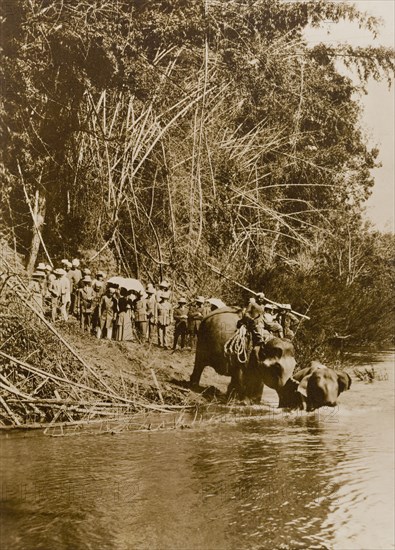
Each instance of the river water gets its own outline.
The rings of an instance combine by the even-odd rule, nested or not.
[[[83,550],[176,549],[320,549],[389,549],[394,547],[394,478],[393,474],[394,428],[394,354],[383,354],[375,368],[378,373],[388,373],[388,380],[376,380],[370,384],[353,379],[352,389],[340,396],[338,408],[321,409],[315,413],[284,413],[267,405],[250,409],[236,409],[213,416],[210,422],[196,422],[192,428],[167,431],[124,431],[120,433],[63,437],[0,435],[1,466],[2,471],[0,548],[8,549]],[[271,398],[270,391],[264,390],[265,401]]]

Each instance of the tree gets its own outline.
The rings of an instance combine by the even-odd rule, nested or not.
[[[362,266],[368,234],[359,221],[362,206],[374,183],[370,171],[376,164],[377,149],[369,149],[359,125],[361,108],[357,97],[369,78],[390,78],[394,68],[394,51],[383,48],[309,46],[303,37],[304,28],[326,21],[352,20],[376,34],[379,23],[346,2],[287,2],[279,0],[232,0],[225,2],[162,0],[150,2],[68,0],[14,1],[12,13],[3,13],[3,77],[8,84],[1,113],[3,137],[7,142],[3,195],[9,224],[17,228],[20,245],[30,249],[30,268],[34,264],[40,233],[32,226],[29,201],[51,255],[73,254],[80,248],[111,248],[122,271],[150,280],[166,274],[176,279],[184,289],[219,288],[216,280],[207,276],[206,260],[229,267],[233,276],[251,284],[268,281],[274,271],[295,269],[295,258],[303,258],[310,272],[341,270],[345,287],[351,287],[366,270]],[[356,69],[361,80],[358,84],[339,73],[337,59]],[[317,245],[328,240],[330,244],[330,258],[317,253]],[[343,236],[341,244],[332,238],[337,233]],[[353,215],[352,229],[347,217]]]

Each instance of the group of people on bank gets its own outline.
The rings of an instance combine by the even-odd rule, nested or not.
[[[105,272],[98,270],[93,274],[88,267],[81,268],[81,263],[79,259],[68,260],[64,259],[58,269],[43,263],[38,264],[28,286],[31,301],[38,310],[51,318],[52,322],[59,320],[67,321],[71,315],[79,320],[81,329],[96,335],[98,339],[103,338],[124,341],[156,342],[160,347],[173,349],[189,347],[193,349],[196,345],[197,335],[202,318],[223,303],[218,299],[206,300],[202,295],[189,300],[184,296],[175,299],[171,292],[169,283],[164,279],[155,287],[151,283],[145,288],[129,290],[106,279]],[[294,334],[292,327],[298,320],[292,315],[289,303],[279,307],[266,303],[264,293],[259,293],[256,298],[251,300],[244,312],[244,318],[250,321],[254,340],[258,342],[264,340],[267,333],[292,339]],[[174,335],[170,344],[171,331]]]

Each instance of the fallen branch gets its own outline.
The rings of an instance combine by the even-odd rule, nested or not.
[[[186,408],[181,405],[165,405],[164,407],[140,402],[111,394],[102,391],[88,386],[59,377],[56,375],[49,373],[31,365],[27,364],[20,360],[1,351],[0,352],[0,356],[19,365],[29,371],[43,376],[47,376],[56,380],[62,382],[84,389],[111,399],[116,399],[121,402],[150,410],[154,410],[164,412],[169,412],[169,410]],[[21,392],[15,388],[14,390],[8,386],[7,387],[0,383],[0,387],[2,387],[8,391],[26,399],[30,399],[30,396]]]
[[[96,379],[99,382],[115,397],[118,397],[112,389],[101,378],[85,361],[72,347],[60,334],[44,316],[42,313],[35,309],[33,305],[21,295],[17,289],[13,288],[13,290],[16,294],[28,308],[36,314],[40,319],[49,329],[60,341],[73,355]],[[7,280],[6,284],[11,288],[11,284]]]
[[[159,384],[155,373],[153,369],[152,368],[150,369],[152,376],[153,380],[158,392],[158,394],[163,405],[164,403],[164,401]]]
[[[21,425],[21,423],[17,417],[11,409],[10,409],[5,401],[1,395],[0,398],[0,402],[9,415],[14,421],[15,424],[19,426]]]

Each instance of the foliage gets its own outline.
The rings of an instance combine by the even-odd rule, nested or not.
[[[43,238],[52,256],[74,255],[81,250],[100,250],[107,242],[122,272],[154,281],[166,274],[184,292],[221,292],[229,302],[242,298],[210,272],[205,261],[226,267],[227,274],[255,288],[264,283],[272,294],[303,308],[313,300],[317,325],[330,326],[332,314],[341,310],[341,301],[379,283],[366,300],[377,300],[383,285],[387,301],[388,274],[363,266],[382,237],[363,227],[360,211],[374,184],[370,171],[376,165],[377,149],[369,149],[358,122],[361,109],[358,97],[369,78],[390,80],[395,65],[392,49],[308,46],[302,31],[323,21],[352,20],[376,35],[379,23],[347,2],[316,1],[248,0],[211,1],[157,0],[150,2],[123,0],[15,0],[4,3],[1,18],[3,42],[2,81],[6,83],[1,112],[2,138],[6,145],[1,196],[5,218],[23,251],[34,233],[26,195],[43,220]],[[339,73],[337,59],[358,72],[359,84]],[[325,316],[320,314],[329,295],[336,305]],[[349,318],[343,324],[348,331]]]

